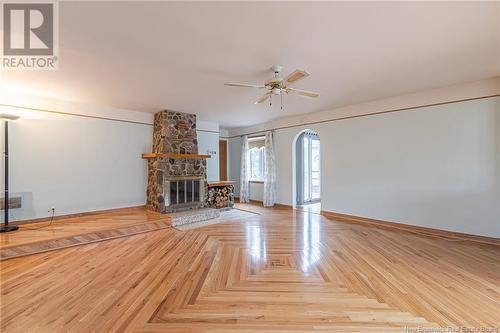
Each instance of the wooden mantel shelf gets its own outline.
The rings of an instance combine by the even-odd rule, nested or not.
[[[236,183],[236,181],[218,181],[216,182],[208,182],[208,187],[215,187],[224,186],[233,185],[233,187]]]
[[[211,158],[211,156],[209,155],[189,154],[166,153],[143,153],[142,156],[143,159],[162,158],[174,158],[181,159],[179,158],[196,159]]]

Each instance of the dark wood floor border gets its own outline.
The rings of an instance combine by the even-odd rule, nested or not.
[[[88,233],[41,241],[34,243],[23,244],[2,248],[0,250],[0,261],[51,251],[82,245],[105,241],[155,231],[163,229],[170,228],[170,222],[160,220],[138,225],[133,225],[125,227],[97,231]]]
[[[329,219],[338,221],[358,223],[375,225],[375,226],[384,228],[401,230],[427,236],[438,237],[454,241],[471,241],[496,246],[500,246],[500,239],[492,237],[481,236],[444,230],[412,225],[386,221],[351,215],[321,210],[321,215]]]
[[[146,207],[145,205],[141,205],[137,206],[134,206],[118,208],[109,209],[93,211],[85,212],[70,214],[62,215],[58,215],[53,217],[47,217],[31,219],[13,221],[9,221],[9,224],[15,225],[19,225],[35,223],[46,222],[53,220],[53,221],[64,219],[81,217],[88,216],[97,215],[105,213],[124,212],[122,211],[137,209],[142,209]]]

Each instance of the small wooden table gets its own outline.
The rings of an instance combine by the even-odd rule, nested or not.
[[[234,189],[235,181],[219,181],[215,182],[208,182],[208,206],[212,208],[223,209],[231,209],[234,205]]]

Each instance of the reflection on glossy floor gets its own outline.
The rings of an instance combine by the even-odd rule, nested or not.
[[[245,209],[257,210],[262,214],[243,220],[224,223],[186,232],[168,229],[4,261],[1,268],[1,332],[261,332],[297,331],[304,332],[404,332],[404,327],[435,326],[498,326],[500,283],[500,248],[490,245],[446,240],[368,226],[330,221],[317,214],[295,211],[244,206]]]
[[[302,211],[314,213],[319,214],[321,213],[321,202],[315,202],[306,204],[303,205],[298,207],[298,209]]]

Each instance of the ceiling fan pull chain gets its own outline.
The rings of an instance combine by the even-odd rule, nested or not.
[[[281,100],[281,111],[283,111],[283,96],[281,92],[280,96]]]
[[[272,95],[270,95],[270,108],[272,105]]]

